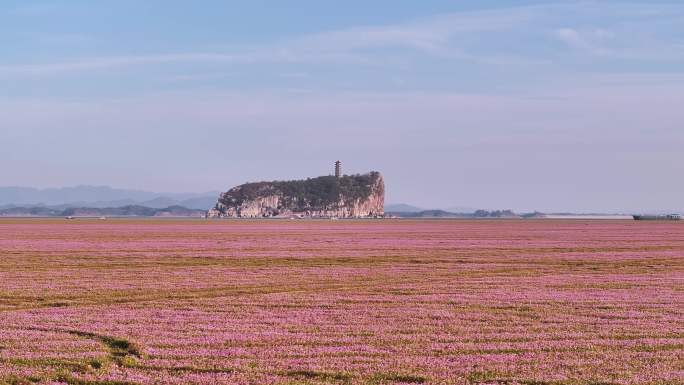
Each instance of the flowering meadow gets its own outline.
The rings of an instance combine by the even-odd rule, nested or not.
[[[521,384],[533,385],[684,384],[684,224],[669,222],[528,220],[322,221],[71,220],[0,219],[0,385],[36,384],[109,385],[164,384]]]

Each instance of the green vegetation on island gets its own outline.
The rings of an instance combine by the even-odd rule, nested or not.
[[[381,176],[380,172],[371,172],[367,174],[345,175],[340,177],[330,176],[323,176],[301,180],[262,182],[248,183],[235,187],[221,197],[220,202],[227,206],[240,206],[245,202],[260,198],[276,195],[281,197],[283,205],[291,208],[304,209],[310,207],[330,207],[337,206],[341,200],[345,205],[349,205],[356,201],[367,199],[373,192],[373,187]]]

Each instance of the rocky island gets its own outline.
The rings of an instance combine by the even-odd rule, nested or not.
[[[207,218],[258,218],[281,217],[331,218],[353,218],[376,217],[384,215],[384,195],[385,189],[382,175],[377,170],[366,174],[348,175],[339,175],[339,165],[336,166],[336,176],[324,176],[302,180],[248,183],[234,187],[220,195],[216,206],[207,212]]]

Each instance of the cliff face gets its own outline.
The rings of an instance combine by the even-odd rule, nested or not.
[[[371,172],[363,175],[343,176],[339,178],[332,176],[326,176],[304,180],[249,183],[235,187],[220,196],[216,206],[207,213],[208,218],[255,218],[296,216],[311,217],[333,217],[346,218],[379,216],[384,214],[384,182],[380,172]]]

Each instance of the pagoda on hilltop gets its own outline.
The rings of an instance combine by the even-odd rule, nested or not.
[[[334,164],[335,176],[336,178],[340,178],[341,176],[341,161],[337,160]]]

